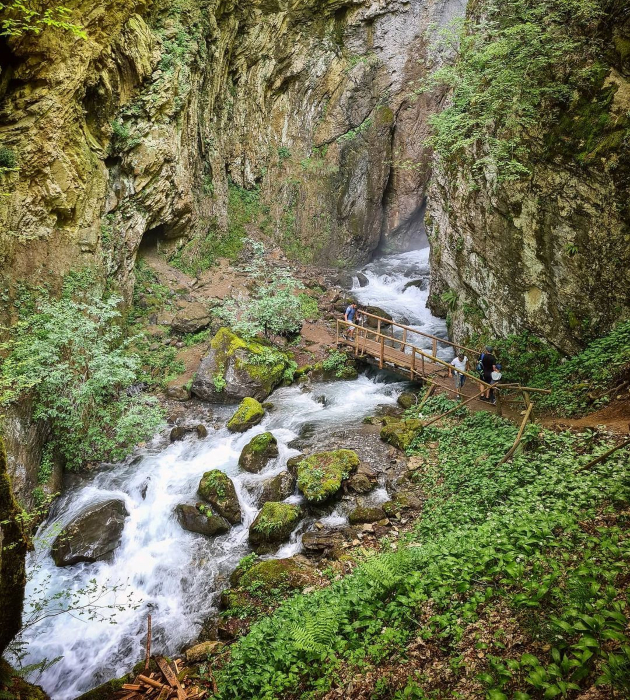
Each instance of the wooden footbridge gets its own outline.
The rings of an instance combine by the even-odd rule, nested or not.
[[[438,350],[442,347],[454,355],[461,350],[467,356],[470,368],[476,368],[480,356],[480,352],[424,332],[389,319],[359,309],[364,325],[353,324],[341,319],[337,320],[336,342],[338,347],[344,347],[354,358],[390,371],[409,380],[431,385],[434,389],[439,388],[455,395],[454,380],[448,377],[454,370],[448,361],[438,357]],[[530,393],[551,393],[547,390],[526,387],[516,384],[488,384],[476,374],[460,371],[470,382],[466,385],[468,392],[462,392],[462,406],[476,400],[486,411],[491,406],[478,400],[492,389],[495,397],[497,414],[502,415],[502,397],[511,392],[521,392],[525,405],[526,422],[531,415],[533,405],[530,399]],[[470,393],[470,383],[474,388]]]

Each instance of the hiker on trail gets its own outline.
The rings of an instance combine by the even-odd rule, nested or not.
[[[497,361],[493,353],[493,347],[488,345],[480,357],[478,367],[480,367],[480,378],[487,384],[492,384],[492,373],[498,371],[496,365]],[[479,390],[484,392],[480,398],[485,401],[494,401],[494,393],[490,388],[480,384]]]
[[[356,302],[352,302],[346,309],[344,319],[345,317],[345,321],[353,325],[349,326],[347,330],[347,337],[352,340],[355,330],[355,325],[354,327],[356,313],[357,311],[357,306]]]
[[[461,398],[461,390],[464,385],[466,377],[460,372],[467,372],[469,362],[467,357],[461,349],[455,358],[451,362],[449,368],[449,377],[453,377],[453,371],[451,367],[455,368],[454,374],[455,378],[455,387],[458,400]]]
[[[494,370],[491,374],[491,385],[498,384],[502,377],[501,368],[502,370],[502,364],[496,364]],[[495,392],[491,389],[491,400],[492,404],[496,404],[496,396]]]

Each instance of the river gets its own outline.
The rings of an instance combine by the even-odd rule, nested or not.
[[[288,445],[308,429],[324,442],[330,430],[358,424],[380,406],[394,403],[406,384],[383,374],[363,374],[356,380],[316,384],[313,392],[304,392],[300,385],[279,389],[268,399],[275,405],[260,425],[241,435],[231,433],[223,426],[235,407],[213,407],[213,419],[207,423],[209,436],[202,440],[192,437],[170,445],[164,433],[122,463],[110,465],[79,479],[59,498],[47,523],[40,528],[35,552],[30,555],[27,595],[37,597],[36,589],[45,589],[48,597],[59,591],[78,591],[94,580],[100,586],[122,585],[121,592],[107,594],[101,604],[124,603],[129,594],[140,606],[115,613],[116,625],[66,614],[45,619],[27,632],[28,662],[64,657],[32,681],[41,684],[54,700],[69,700],[105,681],[125,674],[144,654],[147,612],[153,613],[153,651],[173,654],[196,638],[204,620],[212,613],[219,591],[226,586],[227,576],[250,550],[247,543],[248,527],[256,514],[256,483],[284,470],[287,459],[299,452]],[[376,305],[390,312],[396,319],[424,332],[446,337],[445,322],[432,316],[426,307],[429,269],[427,249],[383,257],[362,269],[369,283],[361,288],[356,281],[353,292],[362,304]],[[124,498],[128,513],[120,546],[109,561],[56,568],[48,550],[55,534],[87,505],[114,497]],[[204,471],[219,468],[233,479],[242,506],[243,524],[212,540],[181,529],[172,512],[177,503],[195,503],[198,483]],[[244,474],[236,464],[241,450],[257,433],[271,430],[278,440],[279,454],[259,475]],[[273,557],[287,557],[300,551],[300,534],[310,523],[306,519]],[[333,506],[325,520],[330,524],[342,524],[346,516],[342,506]],[[375,502],[388,498],[384,488],[379,488],[369,497]],[[418,286],[405,287],[409,281],[420,281]],[[300,502],[296,494],[288,500]]]

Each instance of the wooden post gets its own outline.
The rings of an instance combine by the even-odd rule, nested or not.
[[[416,350],[415,346],[412,346],[411,361],[411,376],[412,380],[413,380],[415,369],[415,358]]]
[[[423,352],[421,355],[421,369],[423,377],[426,376],[425,371],[425,357]]]
[[[437,339],[434,338],[432,342],[432,351],[433,357],[437,357]]]
[[[515,441],[513,445],[508,452],[498,463],[498,465],[504,464],[507,460],[511,458],[516,450],[517,447],[520,442],[524,432],[526,425],[530,418],[533,408],[533,404],[529,403],[524,417]]]
[[[381,330],[381,319],[379,318],[377,322],[377,332],[380,336]]]
[[[359,347],[359,338],[360,328],[358,325],[355,329],[355,355],[358,355]]]
[[[501,417],[502,415],[501,391],[495,387],[494,392],[495,390],[496,407],[497,415]]]
[[[384,360],[384,340],[385,340],[384,336],[381,336],[380,341],[380,353],[379,368],[381,369],[383,368]]]
[[[147,625],[147,637],[146,644],[145,663],[144,667],[145,673],[149,671],[150,664],[151,648],[152,622],[151,618],[151,614],[148,614]]]

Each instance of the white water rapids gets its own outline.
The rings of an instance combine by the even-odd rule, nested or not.
[[[123,584],[123,590],[116,595],[120,603],[130,594],[141,603],[139,609],[117,612],[115,625],[66,614],[45,619],[27,632],[28,664],[60,656],[64,657],[32,682],[41,684],[54,700],[69,700],[109,679],[124,675],[144,654],[147,612],[153,613],[153,651],[173,654],[196,638],[204,620],[212,614],[218,592],[227,585],[227,578],[242,556],[248,553],[248,527],[256,514],[256,483],[285,469],[287,458],[299,452],[287,446],[306,427],[324,437],[332,430],[358,424],[381,404],[393,404],[406,383],[390,381],[382,376],[361,375],[357,380],[317,384],[311,394],[296,386],[279,389],[269,399],[274,405],[262,424],[239,436],[208,424],[208,436],[202,440],[192,436],[171,445],[163,434],[123,463],[107,466],[72,485],[55,505],[48,522],[39,529],[37,551],[30,556],[27,598],[44,585],[48,597],[61,590],[80,590],[94,578],[99,585]],[[361,303],[378,305],[399,320],[423,331],[445,337],[445,324],[426,309],[427,291],[414,286],[402,291],[410,280],[428,280],[428,249],[382,258],[363,269],[370,284],[352,289]],[[114,497],[124,498],[128,512],[120,545],[109,561],[56,568],[48,550],[55,533],[88,505]],[[233,479],[241,504],[244,522],[225,535],[211,539],[181,529],[173,513],[178,503],[195,503],[198,484],[203,472],[219,468]],[[269,429],[278,439],[279,455],[258,475],[243,473],[236,464],[241,450],[253,436]],[[273,556],[286,557],[300,551],[300,535],[307,520]],[[235,407],[215,407],[213,420],[223,426]],[[330,525],[344,523],[343,510],[334,509],[325,520]],[[376,501],[387,498],[383,488],[370,496]],[[114,602],[111,594],[104,602]],[[288,499],[297,503],[298,495]]]

